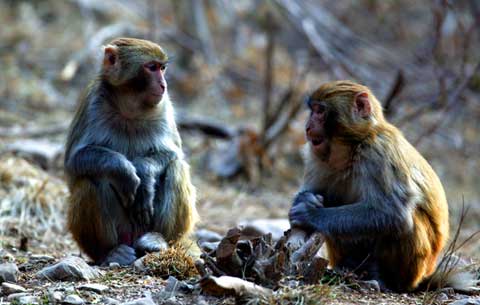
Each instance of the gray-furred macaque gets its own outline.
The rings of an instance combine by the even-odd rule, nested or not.
[[[289,215],[292,226],[322,233],[325,237],[330,266],[348,269],[364,275],[366,279],[376,279],[382,288],[398,291],[410,291],[415,289],[423,282],[428,281],[437,268],[438,258],[447,241],[449,233],[449,218],[447,201],[441,182],[429,164],[404,137],[401,132],[384,118],[381,106],[369,88],[349,81],[338,81],[322,85],[309,97],[308,104],[311,113],[306,126],[305,174],[304,183],[294,201]]]
[[[104,49],[103,65],[98,76],[89,86],[80,101],[68,135],[65,158],[65,169],[70,191],[68,218],[68,227],[81,249],[98,264],[107,264],[111,262],[127,265],[146,252],[157,251],[165,247],[165,243],[186,242],[198,218],[195,203],[195,191],[190,179],[189,167],[184,158],[180,137],[174,119],[174,112],[167,90],[167,84],[164,78],[168,57],[159,45],[145,40],[129,38],[120,38],[112,41]]]

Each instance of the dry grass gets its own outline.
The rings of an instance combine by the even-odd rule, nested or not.
[[[52,176],[22,159],[8,155],[0,157],[0,235],[8,235],[23,236],[37,238],[50,236],[49,232],[57,233],[64,232],[64,224],[65,202],[67,197],[68,191],[64,182]]]
[[[151,253],[146,255],[143,261],[145,267],[148,273],[159,277],[166,278],[170,276],[173,276],[180,280],[187,279],[198,276],[194,261],[191,256],[187,254],[187,250],[179,246],[174,245],[165,250],[155,253]]]

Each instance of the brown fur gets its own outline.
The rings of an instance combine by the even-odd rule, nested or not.
[[[380,237],[375,245],[381,248],[376,252],[379,267],[388,285],[396,290],[413,290],[435,271],[438,258],[448,238],[449,233],[448,206],[442,184],[429,164],[405,138],[399,130],[384,118],[381,105],[367,87],[348,81],[340,81],[324,84],[312,94],[311,99],[324,102],[327,106],[327,111],[336,113],[337,122],[332,132],[333,136],[329,143],[330,156],[329,160],[323,160],[315,155],[309,143],[306,148],[306,158],[305,181],[302,189],[315,191],[325,197],[325,207],[347,206],[360,200],[364,193],[378,189],[371,184],[378,185],[382,193],[389,194],[397,190],[409,194],[408,199],[398,212],[409,213],[409,218],[413,220],[413,226],[407,229],[405,234],[389,238]],[[330,264],[334,267],[352,255],[351,250],[342,246],[343,237],[329,236],[326,242]],[[355,96],[362,92],[368,93],[371,106],[371,116],[369,120],[355,120],[352,112]],[[346,167],[337,167],[338,161],[333,161],[339,146],[351,147]],[[381,206],[382,202],[376,202],[371,204]],[[367,172],[375,167],[375,172]],[[382,198],[382,194],[374,198]]]
[[[133,242],[145,233],[152,232],[161,233],[166,241],[173,243],[181,241],[191,247],[188,237],[199,218],[195,207],[196,193],[191,181],[189,167],[184,159],[181,142],[174,119],[173,107],[166,91],[158,100],[158,104],[145,104],[144,98],[157,83],[149,78],[143,65],[152,61],[166,64],[167,56],[159,45],[145,40],[129,38],[119,38],[106,45],[104,65],[96,78],[86,90],[80,101],[70,128],[66,146],[65,165],[70,194],[67,223],[69,230],[82,250],[96,262],[101,263],[114,248],[124,243],[133,248]],[[122,176],[133,176],[127,169],[133,167],[136,161],[150,166],[144,172],[135,164],[136,174],[155,177],[153,208],[153,214],[148,224],[138,218],[135,203],[130,206],[126,203],[113,191],[112,180]],[[101,159],[84,153],[83,157],[78,157],[79,151],[86,147],[91,147],[108,150],[107,155]],[[121,180],[123,185],[129,185],[132,180]],[[111,53],[116,56],[114,62],[110,61]],[[143,182],[141,177],[142,183],[137,190],[136,199]],[[125,117],[125,115],[134,113],[133,117]],[[123,240],[122,234],[127,236],[127,241]]]

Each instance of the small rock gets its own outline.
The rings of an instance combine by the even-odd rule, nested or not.
[[[240,224],[243,228],[242,233],[250,235],[258,236],[270,233],[272,234],[272,240],[275,241],[279,240],[284,234],[284,232],[290,229],[290,224],[288,219],[257,219],[253,220],[240,222]]]
[[[458,300],[450,304],[451,305],[480,305],[480,298],[467,298],[459,300]]]
[[[51,291],[48,296],[50,303],[56,304],[61,302],[64,296],[62,292],[58,291]]]
[[[10,301],[18,300],[21,296],[22,297],[30,295],[27,293],[14,293],[9,295],[8,294],[7,300]]]
[[[147,298],[142,298],[127,302],[122,303],[122,305],[155,305],[155,304],[151,297],[145,297]]]
[[[72,295],[68,295],[63,301],[62,304],[77,305],[85,304],[85,302],[82,298],[75,294],[70,294]]]
[[[221,240],[222,238],[223,237],[219,234],[215,232],[205,229],[201,229],[197,231],[196,231],[195,235],[198,240],[202,242],[216,242]]]
[[[109,305],[119,305],[120,303],[121,302],[117,300],[112,298],[106,297],[102,299],[102,304]]]
[[[19,271],[17,266],[13,263],[2,263],[4,264],[0,264],[0,283],[7,282],[5,281],[16,283],[17,279],[17,275]]]
[[[197,305],[207,305],[209,304],[206,299],[202,296],[199,296],[196,302],[197,302]]]
[[[119,269],[121,267],[119,263],[117,262],[110,262],[109,264],[109,268],[112,269]]]
[[[39,304],[39,299],[37,296],[27,295],[28,296],[23,296],[17,299],[17,303],[21,305],[34,305]]]
[[[173,296],[167,299],[163,300],[162,301],[162,305],[181,305],[185,304],[181,302],[175,297]]]
[[[3,282],[2,285],[2,290],[3,294],[9,295],[15,293],[19,293],[24,292],[27,290],[23,287],[12,283],[7,282]]]
[[[50,262],[55,260],[55,258],[53,256],[41,254],[32,254],[29,259],[31,261],[36,263],[41,262]]]
[[[15,261],[15,257],[10,253],[4,249],[1,249],[0,247],[0,263],[7,262],[13,262]]]
[[[145,272],[146,270],[146,268],[143,262],[143,258],[145,257],[141,257],[134,261],[133,266],[135,271],[136,270],[141,272]]]
[[[360,287],[361,290],[370,291],[380,292],[381,290],[378,281],[374,280],[369,280],[365,281],[358,281],[356,282]]]
[[[64,146],[60,143],[53,143],[49,141],[45,140],[29,139],[21,139],[7,145],[6,150],[10,151],[20,156],[31,160],[37,163],[44,168],[48,168],[60,154]]]
[[[68,286],[64,288],[63,291],[68,294],[73,294],[75,291],[75,287],[71,286]]]
[[[219,241],[215,242],[208,242],[204,241],[206,242],[200,242],[199,245],[201,249],[207,252],[210,252],[217,249],[220,242]]]
[[[448,295],[445,293],[442,292],[437,295],[435,300],[440,304],[442,304],[449,299]]]
[[[78,280],[91,280],[96,278],[100,276],[101,274],[97,269],[90,266],[82,259],[78,257],[72,256],[64,259],[58,263],[54,265],[46,267],[37,273],[37,277],[42,279],[57,280],[73,281]]]
[[[100,284],[94,283],[90,283],[92,284],[87,284],[81,285],[77,288],[80,290],[83,290],[90,291],[98,293],[102,293],[108,290],[109,288],[108,286]]]
[[[165,291],[167,292],[171,292],[173,293],[178,291],[187,293],[193,291],[193,286],[186,283],[187,282],[177,280],[174,276],[169,276],[168,280],[167,278],[167,283],[165,287]]]

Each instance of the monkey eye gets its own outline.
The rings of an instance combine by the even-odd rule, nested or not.
[[[162,64],[157,62],[151,62],[144,65],[144,67],[150,71],[153,72],[159,71],[157,70],[165,71],[166,67],[166,64]]]
[[[326,109],[325,105],[321,104],[313,104],[311,107],[312,112],[316,113],[317,114],[322,114]]]

